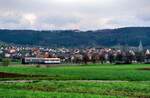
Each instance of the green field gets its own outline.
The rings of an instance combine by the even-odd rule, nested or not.
[[[113,65],[107,64],[103,65],[93,64],[89,64],[91,65],[69,66],[70,65],[63,66],[43,67],[38,68],[33,66],[25,66],[21,65],[5,67],[0,67],[0,72],[15,73],[29,75],[29,78],[28,76],[24,77],[8,78],[0,78],[1,82],[0,83],[0,98],[54,98],[122,98],[127,97],[134,98],[132,97],[139,98],[150,98],[150,70],[142,70],[140,69],[146,68],[150,68],[150,65],[141,64],[125,65]],[[3,82],[7,80],[7,81],[14,80],[33,80],[30,83],[26,82],[25,83],[12,81],[14,82]],[[39,76],[39,75],[43,75],[44,76]]]
[[[31,66],[14,66],[4,67],[0,67],[0,72],[4,72],[15,73],[33,75],[45,75],[45,78],[43,77],[41,78],[53,80],[119,80],[136,81],[150,81],[150,71],[148,70],[138,70],[141,68],[150,68],[150,65],[90,65],[86,66],[82,65],[80,66],[64,66],[44,68],[45,67],[39,68]],[[42,79],[39,77],[34,77],[34,79]],[[31,79],[33,79],[32,77]]]

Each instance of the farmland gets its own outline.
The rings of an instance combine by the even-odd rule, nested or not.
[[[48,67],[43,67],[39,68],[31,66],[20,66],[22,65],[14,66],[4,67],[0,67],[0,72],[17,73],[19,74],[34,75],[44,75],[46,79],[47,78],[51,80],[118,80],[135,81],[149,81],[150,79],[150,71],[148,70],[140,70],[143,68],[149,68],[150,66],[150,65],[138,64],[128,65],[112,65],[108,64],[102,65],[98,65],[90,64],[92,65],[88,65],[72,66],[71,65],[65,66],[52,67],[46,68]],[[41,77],[34,77],[34,79],[36,79],[41,78]],[[29,78],[30,80],[30,77],[26,77],[24,78]],[[42,76],[42,77],[43,79],[44,77]],[[32,80],[32,77],[31,78]]]
[[[47,98],[47,96],[50,98],[105,98],[123,98],[134,97],[149,98],[150,96],[150,65],[141,64],[123,65],[116,65],[106,64],[102,65],[98,64],[80,65],[76,66],[66,65],[58,66],[44,67],[26,66],[15,64],[17,65],[12,65],[8,67],[0,67],[0,72],[8,73],[11,74],[11,73],[16,74],[21,76],[2,78],[0,78],[1,82],[0,83],[0,95],[5,98],[19,98]],[[28,80],[28,82],[20,82],[23,80]],[[8,91],[8,94],[4,93]],[[18,97],[21,96],[23,97]]]

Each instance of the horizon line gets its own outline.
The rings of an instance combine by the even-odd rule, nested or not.
[[[31,28],[27,29],[29,28],[25,29],[19,29],[15,28],[17,29],[5,28],[0,28],[0,30],[16,30],[20,31],[18,30],[32,31],[85,31],[83,32],[89,31],[93,31],[106,30],[113,30],[118,29],[131,28],[150,28],[150,26],[126,26],[122,27],[110,28],[98,29],[93,30],[95,29],[91,30],[93,29],[89,30],[91,29],[87,30],[75,29],[48,29],[50,30],[46,29],[45,30],[43,29],[29,29]]]

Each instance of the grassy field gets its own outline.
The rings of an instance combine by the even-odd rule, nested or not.
[[[0,89],[0,98],[126,98],[128,97],[123,97],[107,96],[98,95],[90,94],[85,94],[71,93],[67,93],[51,92],[47,92],[35,91],[33,92],[25,90],[16,90],[4,89]],[[2,92],[7,92],[7,94],[5,93]]]
[[[108,98],[112,97],[113,98],[122,98],[127,97],[125,98],[132,97],[149,98],[150,96],[150,82],[112,82],[88,81],[47,81],[43,80],[45,81],[38,81],[30,83],[0,83],[0,96],[22,96],[26,96],[25,98],[28,96],[34,97],[37,98],[41,98],[42,96],[46,96],[44,97],[47,98],[48,95],[53,98],[65,98],[65,96],[70,96],[66,98],[70,98]]]
[[[44,68],[39,68],[31,66],[30,67],[24,66],[14,66],[4,67],[0,67],[0,72],[4,72],[15,73],[33,75],[45,75],[45,79],[44,77],[42,77],[43,79],[56,80],[119,80],[136,81],[149,81],[150,79],[150,71],[148,70],[140,70],[138,69],[145,68],[150,68],[150,65],[138,64],[136,65],[100,65],[76,66],[64,66]],[[41,77],[33,77],[35,78],[30,78],[33,79],[41,79]]]
[[[6,83],[8,82],[4,82],[5,78],[0,78],[1,82],[0,83],[0,98],[129,98],[150,98],[150,70],[142,70],[140,69],[150,68],[150,65],[141,64],[125,65],[112,65],[108,64],[102,65],[90,64],[92,65],[71,66],[67,66],[43,67],[39,68],[32,66],[25,66],[21,65],[5,67],[0,67],[0,72],[15,73],[29,75],[30,77],[27,76],[25,77],[7,78],[7,80],[17,80],[15,79],[25,80],[29,79],[30,80],[34,80],[30,83],[12,82]],[[31,76],[34,75],[44,75],[43,77],[35,76]]]

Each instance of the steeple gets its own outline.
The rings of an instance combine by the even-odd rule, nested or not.
[[[142,41],[140,41],[138,49],[139,52],[143,52],[144,48],[143,50],[143,46]]]

